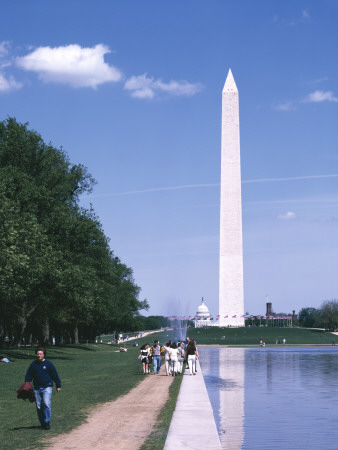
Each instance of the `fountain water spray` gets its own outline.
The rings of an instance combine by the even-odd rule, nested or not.
[[[179,341],[185,341],[185,340],[187,336],[187,332],[188,320],[181,320],[180,318],[176,318],[176,319],[174,322],[174,327],[178,328],[177,329],[177,337]]]

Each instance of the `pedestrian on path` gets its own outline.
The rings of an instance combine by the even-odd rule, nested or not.
[[[149,373],[149,359],[150,353],[149,344],[147,343],[140,348],[140,352],[139,359],[141,360],[144,374]]]
[[[166,374],[168,377],[171,373],[170,356],[171,345],[170,341],[163,345],[163,347],[165,351],[164,359],[165,363],[165,368]]]
[[[154,346],[152,347],[153,363],[153,370],[155,375],[160,373],[161,367],[161,350],[162,350],[158,340],[157,339],[154,343]]]
[[[178,347],[178,373],[182,373],[183,371],[183,365],[185,357],[184,344],[184,342],[179,342]]]
[[[196,363],[196,359],[198,359],[198,352],[194,341],[190,341],[187,347],[185,354],[185,358],[187,359],[189,368],[190,375],[196,375],[196,366],[195,368]]]
[[[178,371],[178,351],[177,344],[174,342],[171,346],[169,354],[171,362],[171,370],[172,376],[173,376],[177,375]]]
[[[31,363],[28,369],[24,381],[29,382],[33,381],[34,391],[36,403],[38,417],[42,428],[46,430],[50,430],[51,414],[51,401],[53,382],[55,382],[57,392],[60,392],[61,388],[61,382],[58,374],[52,362],[44,358],[46,355],[46,350],[40,347],[36,349],[36,360]]]

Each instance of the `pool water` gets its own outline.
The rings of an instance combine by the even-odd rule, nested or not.
[[[199,349],[201,367],[208,392],[223,449],[258,449],[262,450],[279,449],[338,449],[338,347],[280,347],[273,348],[203,348]]]

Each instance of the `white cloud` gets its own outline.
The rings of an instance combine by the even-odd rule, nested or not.
[[[122,80],[122,74],[120,70],[108,64],[104,60],[104,55],[110,52],[109,48],[103,44],[99,44],[92,48],[83,48],[75,43],[71,45],[56,47],[40,47],[25,56],[16,58],[17,64],[22,68],[26,70],[36,72],[41,80],[45,82],[51,82],[69,85],[76,88],[83,87],[97,88],[98,85],[108,82],[116,82]]]
[[[19,82],[18,82],[11,76],[7,78],[1,73],[0,74],[0,92],[7,92],[13,90],[20,89],[22,86],[23,85]]]
[[[306,20],[309,20],[310,18],[310,16],[307,10],[303,10],[302,13],[302,18]]]
[[[154,90],[152,87],[153,82],[153,78],[148,78],[146,74],[139,76],[133,76],[126,81],[124,87],[127,90],[131,91],[131,96],[138,98],[153,98],[155,94]]]
[[[287,220],[291,220],[296,218],[296,214],[293,212],[286,212],[288,213],[278,215],[278,219]]]
[[[15,80],[13,77],[10,77],[6,78],[1,72],[0,74],[0,93],[3,92],[7,92],[13,90],[20,89],[22,86],[22,84],[16,81]]]
[[[328,81],[328,77],[324,76],[326,77],[323,77],[309,81],[309,84],[318,84],[323,82]]]
[[[334,95],[332,91],[324,91],[318,90],[311,93],[304,99],[304,103],[305,102],[317,103],[325,101],[334,102],[338,102],[338,98],[334,96]]]
[[[161,79],[156,80],[152,77],[148,77],[146,73],[139,76],[133,76],[126,81],[124,87],[126,90],[130,91],[132,97],[144,99],[150,99],[154,98],[156,94],[163,93],[178,96],[190,96],[194,95],[202,90],[202,85],[198,83],[190,83],[186,81],[178,81],[172,80],[168,83],[163,82]]]
[[[290,111],[295,109],[292,102],[287,102],[282,104],[276,105],[273,106],[274,109],[280,111]]]
[[[8,56],[10,48],[10,43],[7,41],[2,41],[0,44],[0,93],[9,92],[9,91],[18,89],[22,87],[22,84],[16,81],[13,76],[7,76],[4,71],[5,68],[11,66],[11,62],[8,60]]]
[[[10,45],[9,41],[3,41],[1,42],[0,43],[0,58],[2,58],[6,55],[7,55],[9,51]]]

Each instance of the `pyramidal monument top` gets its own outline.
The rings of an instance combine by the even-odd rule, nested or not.
[[[238,92],[238,91],[232,72],[230,68],[225,82],[225,84],[223,90],[223,92]]]

